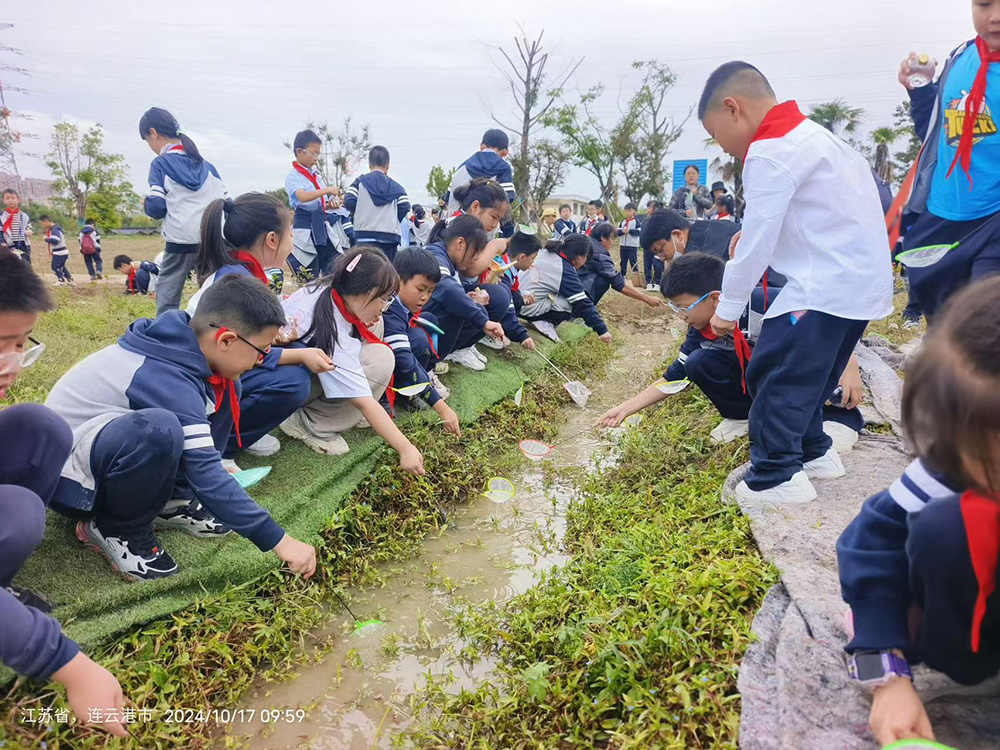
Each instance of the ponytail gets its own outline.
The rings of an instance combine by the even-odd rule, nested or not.
[[[179,123],[169,111],[158,107],[152,107],[142,115],[139,125],[140,138],[145,140],[151,129],[155,129],[158,134],[170,139],[179,138],[187,156],[200,163],[204,160],[197,147],[191,138],[181,130]]]
[[[426,244],[443,243],[446,247],[453,239],[462,238],[466,241],[467,252],[472,251],[471,259],[477,257],[485,248],[489,240],[482,223],[478,218],[469,214],[463,214],[448,220],[442,220],[437,222],[432,230]]]
[[[580,257],[585,257],[589,260],[593,251],[593,246],[590,238],[582,234],[573,234],[556,243],[550,243],[545,247],[549,252],[560,253],[570,260]]]
[[[452,199],[458,202],[463,211],[468,211],[474,202],[479,202],[480,207],[484,209],[499,208],[509,202],[506,193],[499,183],[494,180],[480,178],[452,190]]]
[[[329,356],[333,355],[338,339],[333,300],[329,289],[335,289],[341,297],[364,295],[370,300],[376,297],[384,298],[397,293],[399,288],[399,277],[394,267],[385,254],[376,247],[359,245],[335,259],[329,275],[309,283],[307,289],[321,291],[314,310],[312,323],[309,329],[300,335],[299,341],[306,342],[310,346],[319,348]]]
[[[274,232],[280,236],[284,233],[290,220],[290,213],[278,199],[262,193],[252,192],[239,196],[235,201],[231,198],[217,199],[210,203],[203,216],[201,228],[201,239],[196,261],[196,270],[199,284],[203,284],[206,278],[226,265],[233,265],[233,251],[252,248],[263,235]]]

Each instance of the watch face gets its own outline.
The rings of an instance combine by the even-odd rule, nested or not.
[[[885,674],[885,669],[881,653],[861,653],[855,655],[854,660],[857,669],[858,679],[862,682],[866,682],[882,678]]]

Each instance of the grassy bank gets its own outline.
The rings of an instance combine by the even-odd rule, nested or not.
[[[736,506],[721,504],[718,492],[727,473],[746,459],[746,441],[722,447],[709,444],[708,433],[718,418],[702,396],[689,392],[653,412],[622,441],[619,463],[581,478],[581,495],[570,507],[565,545],[573,557],[566,567],[551,573],[535,588],[499,608],[470,608],[457,616],[462,633],[500,663],[491,681],[472,691],[448,695],[445,681],[432,682],[426,694],[411,699],[413,711],[423,718],[400,739],[400,746],[427,748],[736,748],[740,706],[736,685],[737,667],[751,638],[751,619],[777,574],[760,558],[745,520]]]

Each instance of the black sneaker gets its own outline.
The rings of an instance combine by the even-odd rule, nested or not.
[[[32,607],[46,614],[52,611],[54,606],[53,602],[44,596],[23,588],[14,586],[9,586],[5,589],[20,602],[26,606]]]
[[[153,532],[152,527],[106,536],[97,527],[95,521],[91,520],[77,523],[76,535],[79,540],[107,558],[114,570],[129,580],[150,580],[167,577],[177,572],[176,562],[160,545]]]
[[[156,527],[177,529],[200,538],[215,538],[230,533],[230,529],[219,522],[202,506],[198,500],[175,499],[168,502],[155,521]]]

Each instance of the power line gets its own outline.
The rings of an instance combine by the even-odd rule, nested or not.
[[[17,91],[21,93],[27,93],[24,89],[7,85],[0,77],[0,171],[11,173],[15,178],[16,189],[20,190],[20,176],[14,152],[14,145],[21,141],[22,134],[11,129],[10,122],[11,118],[17,115],[7,107],[5,96],[5,88],[9,91]],[[0,72],[17,73],[23,75],[28,74],[25,69],[16,67],[0,60]],[[19,50],[4,45],[0,46],[0,50],[19,54]],[[11,23],[5,23],[0,23],[0,32],[14,27]]]

